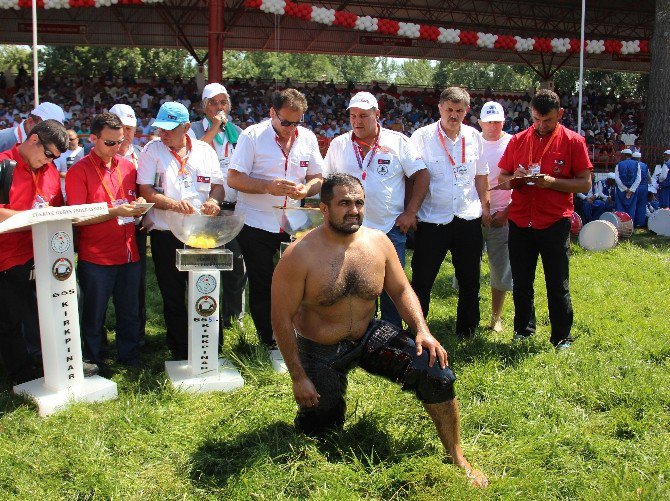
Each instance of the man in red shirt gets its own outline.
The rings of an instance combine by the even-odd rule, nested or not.
[[[66,176],[66,192],[68,205],[74,205],[107,202],[110,214],[79,223],[77,227],[79,236],[78,253],[78,275],[82,298],[81,328],[84,357],[88,362],[98,365],[102,363],[101,348],[103,339],[104,317],[109,299],[113,296],[116,315],[116,344],[119,363],[137,367],[137,347],[139,340],[139,298],[140,266],[135,234],[134,217],[141,215],[143,211],[135,206],[136,202],[144,202],[141,198],[137,199],[136,170],[131,162],[117,155],[120,145],[124,140],[123,125],[119,117],[111,113],[105,112],[96,116],[92,122],[90,139],[94,146],[89,154],[71,167]]]
[[[0,303],[4,312],[0,316],[0,354],[13,385],[39,377],[39,371],[30,358],[22,331],[22,322],[31,316],[31,322],[37,325],[37,308],[35,291],[32,234],[30,230],[0,235]],[[46,120],[35,125],[30,131],[25,141],[0,154],[0,160],[11,160],[16,162],[12,177],[8,203],[0,205],[0,222],[22,211],[63,205],[59,174],[52,162],[68,149],[68,135],[65,127],[55,120]],[[30,341],[39,348],[39,339]]]
[[[573,312],[569,289],[569,239],[570,221],[573,211],[573,193],[582,193],[590,190],[592,166],[584,139],[578,134],[560,125],[563,113],[558,96],[552,91],[544,89],[539,91],[531,101],[532,126],[512,138],[499,163],[500,171],[499,182],[513,181],[522,185],[514,187],[509,210],[509,238],[508,242],[513,281],[513,296],[515,308],[514,329],[514,340],[524,340],[536,330],[533,286],[538,257],[541,256],[545,275],[551,331],[550,341],[558,349],[568,349],[573,341],[570,335],[573,319]],[[529,183],[521,179],[531,174],[541,175]]]

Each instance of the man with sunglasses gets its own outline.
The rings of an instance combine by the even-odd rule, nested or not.
[[[320,190],[324,163],[314,133],[301,126],[307,106],[305,96],[294,88],[273,94],[271,101],[270,119],[248,127],[240,136],[231,160],[228,175],[228,186],[239,191],[236,212],[245,216],[245,225],[237,238],[242,250],[248,274],[250,298],[250,312],[261,341],[270,351],[273,366],[285,371],[283,360],[274,340],[270,316],[271,306],[271,284],[274,267],[273,259],[282,242],[289,242],[289,235],[282,231],[273,211],[273,206],[299,207],[304,198],[317,194]]]
[[[5,129],[0,132],[0,151],[4,151],[9,149],[16,144],[23,143],[34,126],[42,121],[51,119],[55,120],[61,124],[64,122],[64,113],[61,107],[53,103],[47,102],[43,102],[30,112],[27,118],[20,123],[17,123],[16,127]]]
[[[139,296],[140,270],[139,255],[135,237],[134,218],[142,214],[143,210],[135,206],[145,201],[137,197],[136,168],[131,162],[117,155],[124,138],[122,121],[115,114],[104,112],[94,118],[91,127],[90,141],[93,145],[91,152],[70,168],[66,176],[66,190],[68,205],[90,204],[104,202],[109,206],[109,214],[78,223],[78,276],[82,297],[81,329],[84,360],[99,367],[103,364],[102,344],[105,337],[104,322],[109,299],[113,297],[116,315],[116,344],[119,363],[131,366],[138,366],[137,353],[139,338]]]
[[[379,123],[380,113],[377,100],[370,92],[359,92],[351,98],[348,108],[352,130],[334,139],[329,147],[325,160],[327,173],[347,173],[359,179],[367,194],[365,226],[382,231],[392,242],[401,263],[404,268],[407,232],[412,229],[416,229],[417,221],[416,215],[428,191],[430,177],[424,161],[405,135],[382,127]],[[402,328],[402,319],[387,293],[383,292],[380,299],[381,318]]]
[[[205,117],[200,121],[194,122],[188,132],[191,137],[205,142],[213,148],[218,157],[225,185],[228,173],[228,166],[242,129],[233,124],[228,118],[231,108],[231,99],[226,88],[219,83],[210,83],[203,88],[201,106]],[[222,298],[220,310],[221,321],[220,326],[224,328],[230,328],[234,321],[240,324],[244,315],[244,292],[247,279],[241,248],[236,238],[226,244],[226,248],[233,252],[233,269],[221,275],[221,290]],[[234,210],[237,197],[237,191],[226,187],[224,202],[221,207],[227,210]]]
[[[29,353],[37,358],[39,351],[39,331],[36,326],[34,335],[28,332],[22,333],[22,324],[38,326],[35,290],[32,234],[30,230],[0,235],[0,303],[4,311],[0,317],[0,354],[12,384],[20,383],[39,377],[39,370],[31,359]],[[11,149],[0,153],[0,162],[6,160],[15,161],[7,203],[0,204],[0,222],[22,211],[63,205],[59,175],[52,162],[67,150],[68,135],[64,126],[55,120],[45,120],[32,127],[26,139]]]
[[[153,125],[157,130],[159,138],[148,143],[140,154],[138,172],[138,182],[141,194],[154,206],[144,218],[144,224],[150,231],[152,256],[157,280],[163,300],[163,313],[167,332],[166,341],[174,360],[184,360],[188,358],[188,317],[185,301],[187,273],[178,271],[175,264],[177,248],[183,248],[183,244],[170,232],[165,214],[168,210],[186,214],[193,214],[198,210],[205,215],[217,215],[220,211],[220,202],[225,198],[221,169],[215,152],[210,146],[199,140],[190,138],[187,133],[190,128],[189,111],[180,103],[168,101],[161,106]]]

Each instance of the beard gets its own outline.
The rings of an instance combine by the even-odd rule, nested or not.
[[[347,218],[342,221],[338,222],[334,221],[329,218],[329,225],[331,229],[338,233],[347,235],[355,233],[359,230],[362,224],[363,217],[359,215],[355,218]]]

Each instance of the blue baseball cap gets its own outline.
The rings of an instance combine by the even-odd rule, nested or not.
[[[190,122],[188,109],[183,104],[176,102],[165,102],[160,108],[155,120],[151,125],[152,127],[167,130],[172,130],[184,123]]]

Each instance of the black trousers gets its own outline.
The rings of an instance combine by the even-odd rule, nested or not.
[[[169,231],[152,230],[150,234],[152,255],[157,281],[163,300],[163,313],[166,330],[166,343],[172,354],[174,360],[185,360],[188,356],[188,321],[186,303],[187,281],[188,273],[178,271],[176,267],[176,249],[181,249],[185,246]]]
[[[563,218],[545,229],[522,228],[509,221],[509,238],[508,242],[513,281],[513,297],[515,309],[514,328],[516,333],[529,335],[536,331],[536,322],[534,299],[534,283],[538,256],[541,257],[545,276],[551,332],[551,342],[555,345],[569,338],[573,320],[573,311],[569,289],[569,261],[570,243],[569,238],[570,218]]]
[[[480,322],[479,292],[481,260],[483,241],[480,218],[468,220],[455,217],[449,224],[439,224],[419,222],[415,235],[415,248],[412,260],[412,286],[420,301],[424,316],[428,316],[431,291],[447,252],[451,252],[456,277],[459,284],[459,292],[456,323],[456,334],[460,336],[471,336]]]
[[[32,258],[27,264],[15,266],[0,273],[0,305],[2,305],[2,313],[0,317],[0,354],[6,370],[13,384],[27,381],[37,377],[32,361],[29,356],[22,330],[22,321],[29,316],[33,325],[38,325],[37,318],[38,314],[35,291],[35,281],[30,279],[30,272],[33,266]]]
[[[224,245],[229,250],[233,253],[233,270],[221,272],[220,282],[222,299],[221,304],[220,317],[222,321],[222,325],[227,327],[231,325],[231,321],[242,317],[244,312],[244,293],[247,280],[247,274],[241,248],[236,238]]]
[[[289,242],[290,236],[286,233],[274,233],[245,225],[237,237],[242,251],[247,270],[249,285],[249,310],[261,342],[268,346],[273,345],[273,334],[271,322],[271,286],[274,267],[274,258],[282,242]]]

